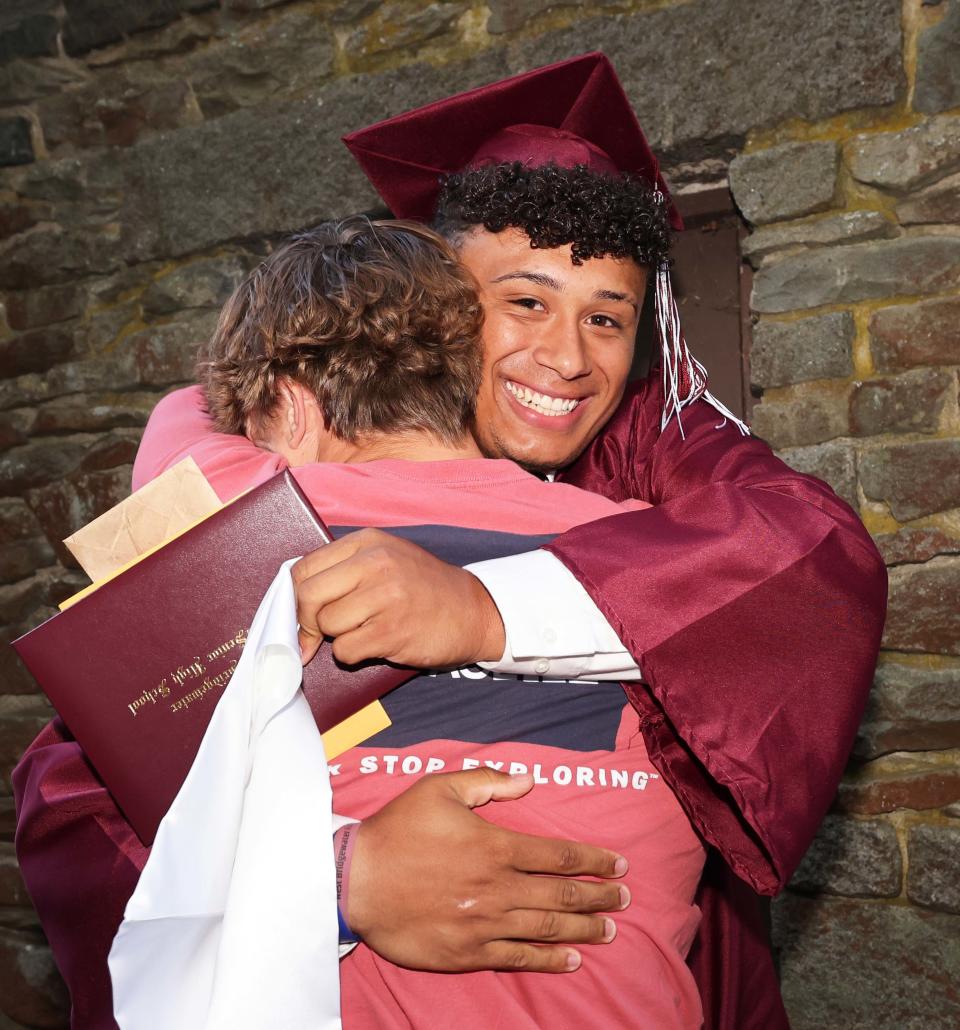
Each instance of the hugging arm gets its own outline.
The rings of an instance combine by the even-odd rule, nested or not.
[[[628,689],[640,713],[648,749],[704,838],[718,849],[735,872],[762,894],[782,889],[801,858],[834,795],[865,704],[877,656],[886,604],[886,572],[878,553],[855,513],[822,482],[789,469],[760,439],[742,436],[703,401],[683,410],[683,438],[674,420],[660,433],[660,387],[652,379],[634,386],[613,421],[564,479],[617,500],[634,495],[655,504],[651,509],[621,514],[565,533],[547,547],[581,582],[643,670],[645,685]]]

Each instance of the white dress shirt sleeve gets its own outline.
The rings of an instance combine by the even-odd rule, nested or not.
[[[499,662],[481,662],[482,667],[493,672],[583,680],[642,680],[642,675],[636,663],[611,626],[573,574],[549,552],[537,550],[516,555],[474,563],[465,567],[482,582],[497,606],[504,624],[506,643],[504,654]]]

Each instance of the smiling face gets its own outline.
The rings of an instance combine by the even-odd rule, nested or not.
[[[532,470],[549,471],[564,467],[578,457],[612,415],[622,397],[633,358],[634,342],[646,284],[646,271],[631,259],[592,258],[574,266],[569,245],[548,249],[533,249],[527,234],[512,228],[496,234],[475,228],[457,242],[461,260],[477,280],[484,312],[484,372],[477,403],[474,436],[487,457],[507,457]]]

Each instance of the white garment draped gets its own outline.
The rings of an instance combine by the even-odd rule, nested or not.
[[[338,928],[333,855],[330,781],[321,738],[302,692],[295,601],[288,563],[284,564],[260,605],[239,664],[216,709],[188,777],[161,824],[150,855],[115,938],[109,958],[116,1018],[122,1030],[264,1030],[334,1030],[339,1028]]]

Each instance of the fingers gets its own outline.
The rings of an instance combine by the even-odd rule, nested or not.
[[[363,568],[356,563],[345,559],[321,572],[306,575],[301,566],[308,558],[304,558],[293,567],[301,657],[304,664],[311,660],[321,645],[325,636],[338,636],[359,626],[369,617],[375,597],[371,592],[356,589],[363,580]]]
[[[524,910],[537,910],[554,913],[597,913],[621,911],[630,904],[631,896],[628,887],[622,883],[597,882],[572,878],[528,875],[522,878],[524,894],[522,905]]]
[[[578,842],[520,834],[512,834],[514,850],[513,860],[515,868],[522,871],[567,876],[592,876],[604,878],[615,878],[623,876],[627,872],[628,864],[625,858],[609,850]]]
[[[520,941],[534,942],[576,944],[599,944],[611,942],[616,935],[616,922],[608,916],[576,914],[531,909],[527,910],[514,910],[505,921],[503,936]]]
[[[510,941],[494,941],[487,945],[483,953],[483,964],[476,968],[517,971],[556,973],[572,972],[579,968],[581,961],[580,953],[573,949],[554,945],[539,945]]]
[[[292,566],[291,571],[295,586],[305,580],[328,570],[361,552],[375,547],[396,545],[396,538],[378,529],[362,529],[345,535],[307,554]]]
[[[439,789],[445,790],[458,801],[471,808],[479,807],[493,800],[514,800],[527,794],[533,788],[533,777],[528,774],[515,776],[487,768],[480,768],[473,770],[435,775],[429,782]]]

